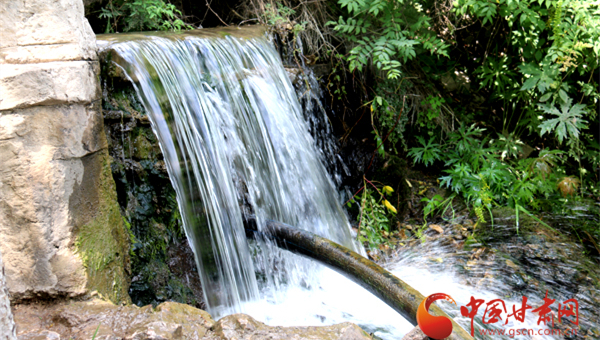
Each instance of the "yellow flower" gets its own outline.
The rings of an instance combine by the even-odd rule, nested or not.
[[[383,203],[386,208],[391,212],[393,213],[397,213],[397,211],[396,209],[389,201],[385,200],[384,199]]]
[[[392,187],[388,186],[384,186],[382,189],[385,193],[390,194],[394,192],[394,189]]]

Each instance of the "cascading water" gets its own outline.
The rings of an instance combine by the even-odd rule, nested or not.
[[[170,177],[176,191],[186,233],[196,256],[207,305],[215,316],[244,310],[244,302],[260,300],[257,272],[266,291],[273,291],[283,284],[294,286],[311,285],[316,265],[281,251],[265,242],[248,246],[244,232],[241,205],[252,209],[260,226],[268,219],[278,220],[329,238],[358,252],[365,252],[353,239],[347,218],[337,198],[335,190],[319,157],[294,89],[277,53],[266,38],[240,39],[230,37],[211,39],[182,35],[156,36],[114,43],[109,47],[118,54],[114,58],[132,81],[147,110],[164,154]]]
[[[175,188],[188,240],[195,253],[207,304],[215,317],[242,311],[270,325],[316,325],[352,321],[383,339],[399,339],[413,327],[392,309],[363,289],[341,275],[298,256],[282,251],[265,241],[255,243],[246,241],[242,220],[242,209],[252,209],[260,228],[267,219],[277,220],[324,236],[359,252],[365,252],[353,240],[347,219],[338,200],[333,186],[322,163],[332,163],[331,145],[310,136],[319,130],[319,119],[324,120],[313,92],[302,90],[297,95],[276,52],[266,38],[256,34],[250,39],[241,39],[215,34],[210,38],[199,38],[192,33],[161,35],[153,32],[153,36],[99,37],[99,44],[115,52],[113,59],[126,73],[144,104],[161,145],[172,183]],[[453,269],[455,255],[441,244],[431,243],[428,247],[416,246],[405,249],[396,261],[388,265],[393,273],[426,295],[440,291],[450,294],[463,306],[472,295],[490,300],[503,296],[512,289],[497,279],[493,282],[495,289],[478,290],[463,282],[464,275]],[[456,307],[442,303],[442,307],[466,329],[470,328],[470,320],[461,316]],[[539,328],[533,315],[523,324],[507,325],[513,327]],[[437,256],[445,258],[443,271],[428,259]],[[315,80],[307,72],[299,80],[309,84]],[[532,301],[540,302],[540,294],[531,294]],[[321,117],[316,118],[312,112],[313,107]],[[507,305],[518,303],[512,298]]]

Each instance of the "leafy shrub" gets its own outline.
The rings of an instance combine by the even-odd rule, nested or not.
[[[188,29],[192,28],[181,19],[181,13],[173,4],[164,2],[163,0],[109,0],[108,4],[102,8],[99,17],[107,19],[106,29],[105,33],[153,30],[175,30]]]
[[[401,66],[410,60],[416,57],[419,48],[438,54],[447,56],[446,50],[448,45],[438,38],[430,28],[429,22],[430,18],[424,14],[422,6],[419,2],[413,1],[356,0],[339,0],[338,4],[347,10],[348,17],[340,16],[337,21],[328,22],[341,37],[345,38],[353,46],[346,57],[351,72],[355,70],[362,71],[368,66],[374,65],[377,70],[384,72],[388,79],[398,79],[401,75]]]
[[[545,1],[529,0],[505,0],[493,2],[480,0],[456,0],[455,12],[463,17],[472,15],[481,20],[483,25],[488,24],[506,28],[510,33],[510,39],[499,40],[486,54],[486,59],[477,69],[481,87],[492,91],[492,96],[504,102],[503,132],[514,128],[518,137],[524,131],[538,133],[542,137],[547,133],[554,133],[559,145],[566,139],[569,154],[578,159],[582,150],[579,143],[580,133],[587,128],[585,117],[597,118],[595,107],[600,96],[591,76],[598,67],[600,51],[600,1],[576,0],[549,0]],[[560,111],[556,109],[555,105],[560,105]],[[577,104],[575,98],[580,98]]]
[[[536,198],[547,198],[557,195],[558,181],[561,174],[557,166],[564,153],[557,150],[552,151],[542,150],[536,158],[519,159],[516,154],[507,155],[505,144],[485,138],[481,139],[482,134],[485,130],[472,125],[468,127],[462,126],[456,131],[450,134],[447,141],[442,144],[434,143],[434,136],[427,143],[420,137],[420,141],[423,146],[410,148],[409,155],[413,157],[416,163],[431,165],[436,159],[444,162],[446,166],[445,175],[440,178],[440,184],[463,196],[467,203],[471,204],[479,219],[483,221],[483,209],[489,210],[495,205],[508,205],[514,208],[521,207],[537,207]],[[431,211],[442,202],[428,202]],[[573,190],[577,186],[571,185],[566,190]],[[569,184],[575,183],[573,179]]]
[[[381,244],[388,243],[387,238],[391,233],[389,216],[397,213],[396,208],[386,199],[385,195],[390,195],[394,190],[388,186],[384,186],[380,189],[371,182],[365,178],[364,185],[354,197],[347,203],[349,207],[354,203],[358,204],[360,212],[357,218],[358,224],[358,240],[367,244],[369,248],[376,248]],[[356,202],[355,198],[361,190],[360,202]],[[368,183],[375,191],[367,187]]]

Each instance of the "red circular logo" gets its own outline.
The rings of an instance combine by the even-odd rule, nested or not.
[[[434,316],[429,313],[429,307],[434,301],[442,299],[449,301],[455,304],[457,304],[452,297],[443,293],[437,293],[429,296],[422,301],[417,310],[417,322],[420,328],[428,337],[439,340],[447,338],[452,332],[453,328],[451,320],[449,318],[442,316]]]

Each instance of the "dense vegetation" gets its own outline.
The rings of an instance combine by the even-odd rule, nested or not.
[[[456,195],[462,197],[473,209],[479,220],[485,220],[484,210],[507,205],[518,212],[557,208],[573,196],[598,198],[600,157],[598,139],[598,58],[600,50],[600,1],[497,1],[461,0],[452,2],[402,1],[397,2],[340,0],[339,4],[346,11],[334,25],[334,29],[349,42],[349,52],[343,56],[351,73],[370,67],[378,84],[370,93],[375,136],[380,155],[399,154],[413,159],[414,163],[443,170],[439,177],[440,185],[451,189],[454,194],[447,199],[438,196],[426,200],[425,214],[446,208]],[[400,116],[406,107],[405,98],[415,94],[420,102],[409,120]],[[596,225],[589,230],[598,238],[600,231]]]
[[[599,66],[600,44],[600,1],[582,0],[399,0],[395,1],[373,0],[276,1],[252,0],[213,2],[202,8],[191,8],[185,1],[149,0],[107,0],[93,14],[96,31],[107,32],[152,29],[184,29],[204,23],[200,18],[215,23],[261,23],[270,25],[284,43],[288,43],[296,60],[330,64],[330,74],[323,79],[339,116],[343,116],[344,139],[348,138],[359,121],[367,121],[379,167],[398,158],[408,159],[419,170],[438,177],[440,185],[452,193],[444,197],[439,195],[423,199],[424,218],[449,212],[458,200],[469,206],[480,221],[484,221],[495,206],[508,206],[518,213],[535,215],[543,211],[563,211],[566,202],[585,199],[600,200]],[[400,210],[399,200],[387,199],[394,191],[390,183],[374,181],[375,167],[371,158],[355,197],[347,203],[356,209],[362,239],[373,247],[383,242]],[[582,230],[596,246],[600,237],[600,226],[588,225]]]

